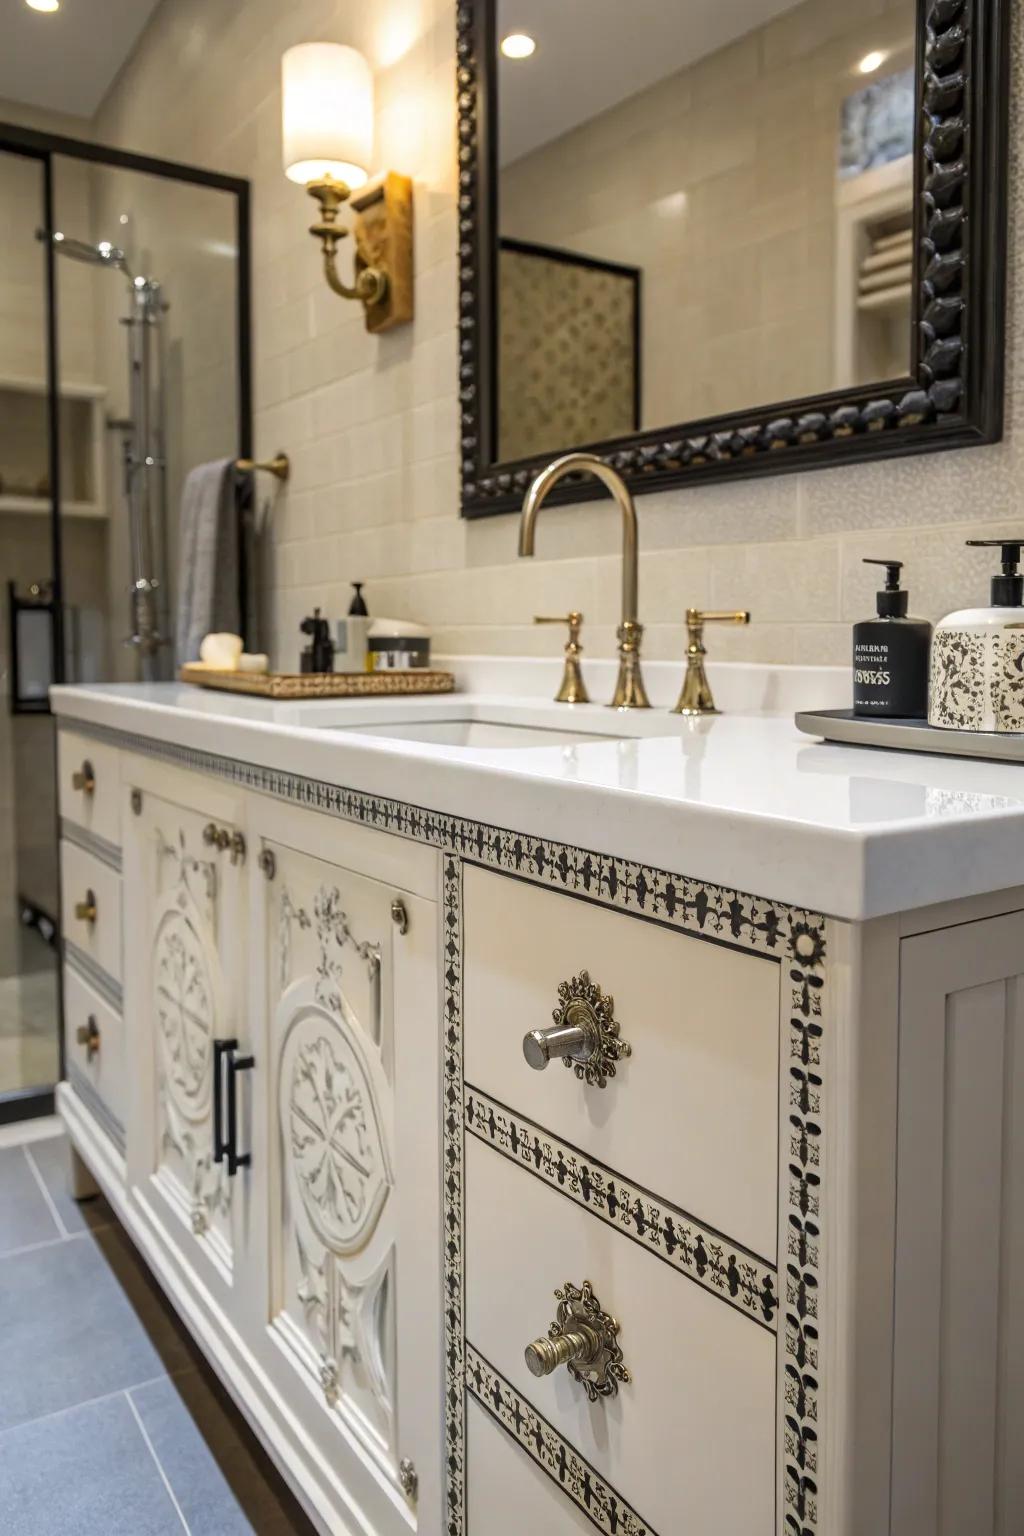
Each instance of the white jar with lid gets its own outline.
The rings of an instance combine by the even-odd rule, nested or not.
[[[952,612],[937,625],[933,635],[928,722],[941,729],[979,732],[1024,733],[1024,579],[1018,571],[1024,539],[966,540],[970,546],[1000,548],[1002,570],[991,579],[991,605]]]

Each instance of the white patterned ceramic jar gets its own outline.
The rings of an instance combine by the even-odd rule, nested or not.
[[[943,729],[979,732],[1024,733],[1024,579],[1017,572],[1021,548],[1021,541],[969,540],[969,544],[1002,548],[1002,573],[992,578],[992,605],[953,612],[936,626],[932,642],[928,723]]]

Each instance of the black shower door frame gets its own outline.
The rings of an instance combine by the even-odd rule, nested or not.
[[[52,667],[55,684],[65,682],[62,511],[59,444],[60,374],[56,253],[52,237],[56,230],[54,219],[54,158],[61,157],[137,172],[229,193],[234,197],[237,273],[235,312],[237,373],[238,458],[253,457],[251,322],[251,194],[249,181],[196,166],[122,150],[106,145],[0,122],[0,150],[40,162],[42,170],[46,305],[46,358],[48,465],[51,491]],[[0,1093],[0,1125],[54,1112],[54,1086]],[[59,1008],[59,1077],[64,1075],[63,977],[62,948],[59,943],[57,977]],[[240,539],[239,587],[240,613],[244,627],[250,578],[246,563],[246,540]]]

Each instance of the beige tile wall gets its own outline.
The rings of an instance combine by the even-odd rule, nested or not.
[[[366,579],[371,610],[426,619],[444,650],[512,653],[545,651],[559,644],[553,632],[529,627],[532,612],[579,606],[587,613],[585,641],[593,653],[612,653],[618,587],[618,532],[607,504],[544,512],[533,563],[515,559],[515,520],[509,515],[466,524],[458,515],[456,452],[453,5],[450,0],[289,0],[165,0],[97,120],[97,137],[250,176],[254,184],[256,401],[259,449],[287,448],[295,465],[294,480],[273,506],[270,570],[277,661],[295,663],[298,621],[315,603],[342,612],[349,578]],[[966,535],[1024,529],[1021,486],[1024,457],[1022,182],[1019,149],[1024,113],[1014,112],[1011,209],[1010,393],[1006,440],[994,448],[643,497],[641,601],[652,656],[680,655],[682,610],[689,602],[743,602],[755,612],[751,629],[714,635],[717,655],[778,661],[847,659],[850,620],[870,610],[875,578],[858,562],[867,553],[906,558],[917,611],[932,615],[984,596],[987,560],[963,549]],[[282,49],[310,37],[343,40],[362,46],[378,66],[379,160],[416,176],[418,308],[415,326],[379,340],[366,336],[359,316],[321,286],[304,193],[286,182],[280,167],[278,72]],[[1024,24],[1016,7],[1013,81],[1016,94],[1024,85]]]

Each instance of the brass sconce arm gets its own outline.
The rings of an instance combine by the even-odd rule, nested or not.
[[[339,209],[351,196],[351,190],[347,184],[327,175],[321,180],[310,184],[306,191],[320,203],[321,220],[310,226],[309,234],[320,240],[323,253],[325,279],[332,291],[344,298],[358,300],[366,305],[381,303],[387,292],[387,277],[385,273],[369,265],[360,265],[358,250],[356,256],[356,282],[352,285],[344,284],[337,270],[337,254],[339,244],[350,232],[337,223]]]
[[[389,172],[382,180],[354,194],[346,183],[328,175],[308,185],[307,192],[319,202],[321,218],[310,226],[310,234],[322,244],[324,278],[335,295],[363,304],[368,331],[383,331],[413,318],[411,180]],[[338,269],[338,248],[350,232],[354,237],[354,283],[343,281]],[[349,201],[356,217],[351,231],[338,223],[339,208]]]

